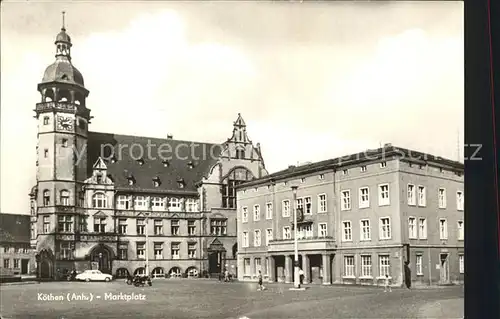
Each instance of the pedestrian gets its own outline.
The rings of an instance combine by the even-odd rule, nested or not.
[[[386,291],[392,292],[392,290],[390,286],[390,282],[388,274],[385,275],[384,286],[384,292],[388,292]]]
[[[229,282],[229,271],[226,269],[225,268],[224,275],[224,280],[225,282]]]
[[[304,271],[301,269],[299,269],[299,277],[300,283],[302,286],[304,279]]]
[[[405,271],[405,282],[407,289],[411,290],[411,270],[409,266],[409,262],[407,261],[405,261],[404,269]]]
[[[258,280],[258,288],[257,290],[261,291],[265,289],[265,287],[263,285],[263,280],[261,271],[259,269]]]

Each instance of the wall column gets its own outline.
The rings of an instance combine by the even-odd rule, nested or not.
[[[333,274],[333,283],[338,283],[338,284],[342,283],[342,255],[338,253],[336,253],[333,258],[332,264]]]
[[[245,272],[244,265],[244,260],[243,256],[239,255],[237,257],[237,274],[238,280],[242,281],[243,280],[244,270]]]
[[[288,255],[285,255],[285,283],[289,283],[291,282],[292,274],[293,274],[292,269],[292,257]]]
[[[322,257],[323,278],[323,284],[326,285],[330,285],[331,283],[331,269],[332,265],[331,260],[331,255],[329,254],[323,254]]]
[[[268,282],[275,282],[276,280],[275,275],[276,273],[274,256],[269,256],[268,263]]]
[[[303,254],[301,255],[302,259],[302,269],[304,274],[303,283],[303,284],[307,284],[309,282],[311,270],[310,272],[310,265],[309,258],[307,254]]]
[[[255,259],[256,258],[252,257],[250,259],[250,279],[252,280],[254,278],[256,270],[255,267]]]

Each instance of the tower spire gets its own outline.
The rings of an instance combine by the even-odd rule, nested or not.
[[[67,12],[63,11],[62,12],[62,26],[61,30],[66,31],[65,24],[65,13]]]

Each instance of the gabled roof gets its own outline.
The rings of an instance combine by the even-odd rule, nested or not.
[[[118,189],[136,191],[186,193],[193,193],[197,191],[195,184],[208,175],[211,167],[217,163],[223,147],[217,144],[145,137],[94,132],[89,132],[88,139],[88,176],[92,175],[93,164],[101,157],[106,162],[107,173],[112,179]],[[155,177],[159,178],[160,182],[158,186],[154,186]],[[129,184],[129,178],[134,180],[133,186]],[[162,158],[169,158],[164,162]],[[148,159],[148,148],[150,157]]]
[[[358,165],[362,163],[366,163],[378,160],[391,159],[394,157],[413,162],[428,163],[444,167],[448,167],[462,173],[464,169],[464,164],[459,162],[447,159],[426,153],[421,152],[398,147],[389,144],[383,147],[336,158],[321,161],[299,166],[291,166],[287,169],[276,172],[259,179],[244,183],[236,186],[236,188],[244,189],[250,187],[274,182],[278,180],[297,177],[305,174],[309,174],[328,169],[333,169],[338,170],[346,168],[353,165]]]
[[[19,243],[30,244],[30,215],[10,214],[0,213],[0,242],[7,243]]]

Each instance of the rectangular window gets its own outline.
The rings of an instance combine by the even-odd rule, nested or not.
[[[50,231],[50,220],[49,216],[43,216],[43,232],[45,233],[49,233]]]
[[[370,255],[367,255],[363,256],[362,254],[361,259],[361,277],[372,277],[372,259]]]
[[[9,267],[10,269],[10,259],[4,259],[4,268],[8,269]]]
[[[368,241],[371,240],[371,231],[370,220],[366,219],[360,221],[361,231],[361,236],[360,240],[364,241]]]
[[[283,227],[283,239],[288,240],[286,239],[291,239],[291,231],[290,226],[287,226]]]
[[[145,259],[145,243],[136,243],[136,248],[137,258],[140,259]]]
[[[261,258],[255,258],[254,261],[254,267],[255,265],[254,269],[255,271],[254,276],[257,276],[259,273],[259,271],[262,271]]]
[[[412,239],[416,239],[417,237],[417,231],[416,218],[414,217],[409,217],[408,222],[409,238]]]
[[[310,238],[314,237],[313,236],[312,224],[310,224],[306,225],[298,226],[298,230],[297,233],[298,239]]]
[[[273,240],[273,231],[270,227],[269,229],[266,229],[266,246],[268,246],[270,241]]]
[[[154,253],[155,259],[163,259],[163,247],[162,243],[154,243]]]
[[[117,200],[116,203],[118,207],[116,208],[121,209],[129,209],[131,208],[130,201],[130,196],[120,195],[119,195]]]
[[[387,184],[383,184],[379,185],[379,206],[383,206],[390,205],[389,190],[389,185]]]
[[[163,233],[163,220],[159,219],[155,219],[154,222],[154,234],[157,235],[162,235]]]
[[[172,259],[180,259],[180,243],[172,243],[171,246],[171,251]]]
[[[445,240],[448,239],[448,233],[447,224],[447,220],[443,218],[441,219],[439,219],[439,223],[440,237],[441,240]]]
[[[427,225],[426,218],[419,218],[419,238],[422,239],[427,239]]]
[[[136,230],[138,235],[145,235],[145,219],[140,218],[142,219],[136,219]]]
[[[459,256],[459,270],[460,274],[463,274],[464,272],[465,267],[464,264],[464,256],[465,255],[461,254]]]
[[[171,211],[180,211],[181,209],[181,202],[180,198],[169,198],[168,203],[168,210]]]
[[[247,233],[246,231],[242,233],[242,247],[249,247],[249,242],[248,231]]]
[[[390,239],[391,237],[391,231],[390,218],[388,217],[383,217],[385,218],[380,218],[379,225],[379,235],[380,233],[379,239]]]
[[[242,210],[242,223],[244,223],[248,222],[248,209],[247,207],[243,207]]]
[[[342,191],[341,192],[341,210],[346,211],[344,210],[349,210],[351,209],[351,205],[350,190],[344,190]]]
[[[458,240],[464,240],[464,224],[463,220],[459,220],[457,223],[458,235]]]
[[[188,258],[192,259],[196,258],[196,243],[189,243],[188,246]]]
[[[298,198],[296,201],[295,206],[297,210],[302,210],[303,213],[304,211],[304,199],[302,198]]]
[[[416,257],[415,263],[416,273],[417,276],[422,276],[423,274],[423,256],[421,254],[417,254]]]
[[[418,186],[418,205],[422,207],[425,207],[426,205],[426,190],[424,186]]]
[[[342,174],[344,175],[348,175],[348,169],[344,169]]]
[[[416,192],[415,185],[411,184],[408,184],[407,187],[407,199],[408,205],[416,205]]]
[[[157,211],[164,211],[165,209],[165,202],[164,198],[160,197],[152,197],[151,202],[152,210]]]
[[[326,213],[327,211],[327,199],[326,194],[321,194],[319,195],[318,196],[318,213]]]
[[[324,174],[320,174],[319,177],[320,180],[323,180],[324,178]]]
[[[352,226],[350,221],[343,221],[342,223],[343,241],[352,241]]]
[[[387,163],[385,161],[380,163],[380,168],[383,168],[387,167]]]
[[[43,125],[48,125],[49,123],[49,117],[47,116],[43,118]]]
[[[73,250],[72,243],[70,242],[61,242],[60,245],[60,258],[64,260],[69,260],[73,258]]]
[[[14,267],[12,268],[16,269],[20,268],[20,259],[14,259],[13,261],[14,263]]]
[[[443,188],[439,188],[438,191],[438,207],[442,209],[446,208],[446,190]]]
[[[103,218],[95,218],[94,216],[94,232],[99,233],[105,233],[106,231],[106,218],[102,217]]]
[[[364,187],[359,189],[359,208],[368,208],[369,206],[369,189],[368,187]]]
[[[328,236],[327,225],[327,223],[319,223],[318,226],[318,236],[322,238],[324,238]]]
[[[172,236],[176,236],[180,234],[179,233],[180,224],[179,220],[171,220],[171,234]]]
[[[189,198],[187,199],[186,200],[186,211],[189,212],[197,212],[198,210],[198,203],[197,199],[193,198]]]
[[[272,203],[266,203],[266,219],[272,219],[273,215],[273,208]]]
[[[361,172],[366,172],[367,171],[367,167],[365,166],[361,166]]]
[[[253,221],[260,221],[260,205],[254,205],[253,210]]]
[[[390,256],[388,255],[380,255],[379,258],[379,276],[382,277],[388,276],[391,277],[390,270]]]
[[[282,203],[282,216],[285,217],[290,217],[290,201],[288,200],[284,200]]]
[[[44,149],[44,157],[47,158],[48,158],[49,153],[48,149]]]
[[[311,197],[305,197],[304,200],[304,214],[308,214],[308,215],[312,214],[312,202]]]
[[[227,235],[227,220],[223,219],[212,219],[210,220],[211,228],[211,234],[214,235],[219,236],[223,236]]]
[[[188,235],[191,236],[195,236],[196,234],[196,227],[195,220],[188,220]]]
[[[128,258],[127,248],[121,247],[118,250],[118,258],[121,260],[127,260]]]
[[[245,258],[244,261],[243,270],[243,274],[246,276],[250,276],[250,270],[251,272],[250,265],[250,258]]]
[[[355,271],[354,256],[344,256],[344,277],[355,277]]]
[[[59,215],[58,218],[58,231],[61,232],[73,232],[73,216],[67,215]]]
[[[254,230],[254,247],[258,247],[261,246],[261,231],[259,230]]]
[[[147,205],[147,198],[144,196],[136,196],[135,198],[134,205],[134,209],[139,210],[145,210],[148,208]]]
[[[464,196],[462,191],[457,191],[457,195],[456,193],[457,199],[457,210],[464,210]]]

